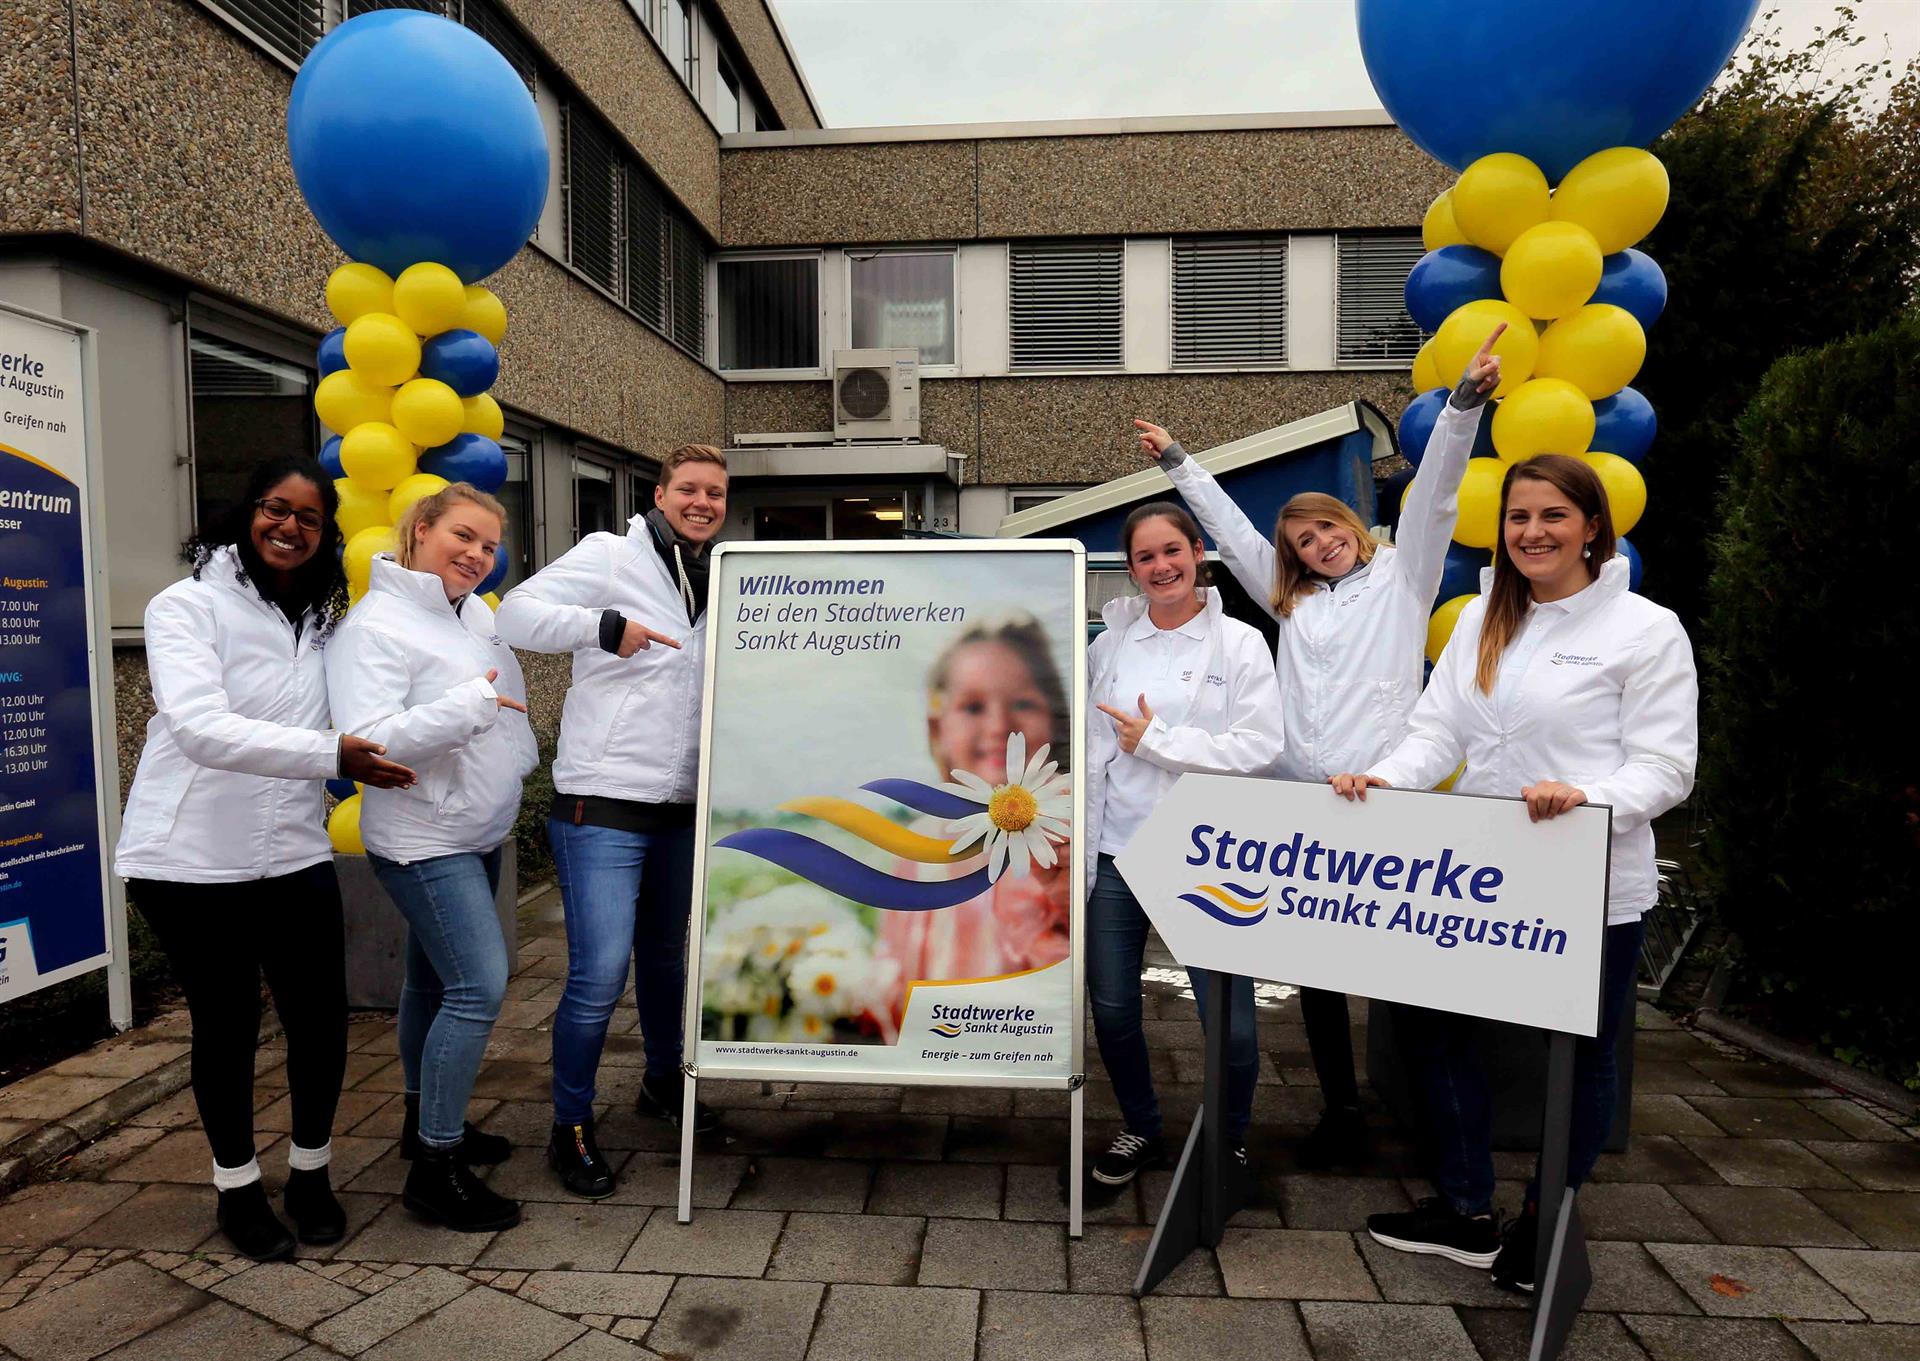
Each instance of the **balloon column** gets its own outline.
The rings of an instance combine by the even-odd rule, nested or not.
[[[1459,516],[1428,638],[1427,657],[1436,660],[1498,544],[1498,504],[1507,465],[1545,452],[1578,455],[1599,474],[1618,534],[1630,532],[1647,507],[1647,490],[1639,466],[1657,433],[1653,407],[1630,385],[1645,359],[1648,333],[1665,305],[1668,284],[1657,262],[1635,247],[1662,217],[1670,195],[1666,169],[1644,147],[1687,111],[1722,67],[1751,22],[1759,0],[1602,0],[1562,10],[1523,0],[1357,0],[1358,33],[1370,77],[1388,112],[1414,142],[1461,174],[1427,209],[1421,230],[1427,253],[1408,274],[1405,301],[1417,324],[1433,333],[1412,365],[1416,397],[1401,420],[1401,450],[1417,465],[1447,390],[1497,322],[1508,324],[1498,344],[1503,374],[1490,417],[1492,456],[1471,458],[1459,495]],[[1641,556],[1623,536],[1619,546],[1639,587]]]
[[[545,202],[549,167],[545,134],[528,89],[510,64],[482,37],[459,24],[421,10],[370,11],[341,23],[310,52],[295,81],[287,114],[288,145],[295,177],[315,220],[349,258],[325,282],[325,301],[338,326],[320,342],[315,409],[329,433],[320,458],[336,478],[344,565],[354,601],[365,594],[373,555],[394,548],[393,526],[414,501],[458,480],[492,492],[506,481],[502,410],[491,395],[508,318],[499,298],[479,282],[505,265],[528,240]],[[336,849],[358,852],[359,793],[344,796],[328,822]],[[480,590],[490,593],[506,572],[506,553]]]

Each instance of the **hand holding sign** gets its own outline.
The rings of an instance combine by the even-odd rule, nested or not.
[[[1121,750],[1129,755],[1134,753],[1143,734],[1151,724],[1154,716],[1143,692],[1138,698],[1139,714],[1133,715],[1104,704],[1096,705],[1100,710],[1115,720]]]
[[[1337,794],[1350,801],[1357,798],[1361,801],[1365,801],[1367,789],[1371,787],[1391,787],[1388,782],[1378,777],[1363,774],[1343,773],[1330,777],[1330,783]]]
[[[1586,796],[1583,791],[1559,781],[1545,780],[1523,788],[1521,795],[1527,804],[1530,820],[1536,822],[1552,819],[1586,802]]]

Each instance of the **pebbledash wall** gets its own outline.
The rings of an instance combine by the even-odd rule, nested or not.
[[[1348,246],[1416,252],[1420,214],[1449,177],[1377,113],[827,130],[768,0],[416,0],[485,32],[526,75],[548,129],[553,165],[548,207],[529,247],[491,281],[510,313],[497,396],[508,411],[514,579],[648,504],[658,456],[689,439],[758,450],[772,433],[829,430],[831,352],[850,345],[848,263],[897,249],[952,254],[954,362],[923,377],[923,446],[950,455],[946,477],[896,473],[883,446],[815,474],[805,459],[738,479],[730,537],[755,534],[758,510],[903,496],[909,514],[886,525],[991,533],[1011,509],[1136,468],[1125,418],[1146,413],[1202,449],[1359,397],[1394,412],[1407,395],[1410,349],[1347,358]],[[284,111],[302,47],[373,0],[8,0],[0,56],[10,129],[0,141],[0,297],[98,329],[123,782],[130,778],[150,704],[139,630],[146,601],[181,572],[177,545],[258,455],[319,437],[310,413],[314,345],[328,327],[321,286],[341,257],[305,210],[285,155]],[[1033,242],[1115,242],[1123,260],[1124,344],[1094,367],[1021,365],[1010,342],[1009,261]],[[1281,357],[1220,365],[1175,361],[1172,275],[1182,242],[1233,238],[1282,242]],[[773,370],[723,366],[731,262],[784,256],[813,261],[820,313],[808,362]],[[549,660],[530,666],[538,707],[557,719],[565,666]],[[292,40],[261,14],[297,20]]]

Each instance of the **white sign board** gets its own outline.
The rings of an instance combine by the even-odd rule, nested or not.
[[[1326,785],[1187,773],[1181,778],[1115,862],[1168,947],[1183,964],[1589,1036],[1597,1034],[1599,985],[1605,928],[1610,816],[1602,807],[1583,806],[1550,821],[1531,823],[1522,801],[1373,788],[1364,803],[1340,798]]]

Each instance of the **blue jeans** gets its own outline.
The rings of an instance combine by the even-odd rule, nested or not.
[[[462,1140],[468,1100],[503,1002],[510,968],[506,943],[494,908],[501,867],[501,849],[486,852],[446,855],[403,865],[369,854],[376,876],[408,923],[407,955],[398,1016],[398,1040],[407,1091],[420,1093],[420,1142],[433,1148],[452,1147]]]
[[[1143,1025],[1141,973],[1150,921],[1108,855],[1099,854],[1094,888],[1088,899],[1086,918],[1086,980],[1097,1042],[1128,1131],[1155,1139],[1162,1133],[1162,1119],[1151,1073]],[[1229,1059],[1226,1131],[1231,1142],[1243,1144],[1249,1124],[1259,1061],[1252,979],[1233,976],[1229,1002]],[[1189,973],[1204,1022],[1206,989],[1204,972]]]
[[[625,988],[630,958],[637,969],[637,1001],[648,1076],[664,1079],[680,1071],[687,937],[691,913],[694,834],[692,827],[643,834],[549,819],[548,829],[563,899],[569,959],[567,977],[553,1023],[553,1098],[556,1123],[571,1124],[592,1119],[598,1067],[613,1009]]]
[[[1477,1215],[1491,1211],[1494,1188],[1491,1097],[1479,1038],[1481,1022],[1475,1017],[1393,1004],[1394,1033],[1413,1074],[1426,1119],[1435,1188],[1460,1214]],[[1631,1017],[1644,923],[1637,921],[1607,927],[1604,951],[1600,1026],[1595,1038],[1575,1037],[1568,1185],[1576,1188],[1588,1177],[1606,1141],[1616,1106],[1618,1078],[1615,1050],[1622,1025]],[[1529,1205],[1538,1200],[1538,1170],[1526,1193]]]

